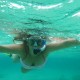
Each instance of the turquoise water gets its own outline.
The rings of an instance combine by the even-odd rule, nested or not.
[[[72,37],[77,39],[80,40],[80,4],[80,0],[0,0],[0,45],[5,44],[12,44],[13,42],[13,38],[17,33],[22,32],[32,33],[32,34],[48,36],[63,37]],[[80,46],[77,46],[73,47],[53,52],[48,56],[47,61],[44,67],[41,68],[36,70],[32,70],[31,72],[24,74],[22,74],[20,70],[21,66],[21,64],[19,63],[15,64],[10,57],[4,54],[0,54],[0,80],[15,80],[13,79],[20,80],[80,80]]]

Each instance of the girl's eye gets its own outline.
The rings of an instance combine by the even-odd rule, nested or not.
[[[42,41],[39,41],[38,44],[40,47],[42,45]]]
[[[38,42],[42,42],[41,38],[40,40],[39,38]]]
[[[34,45],[34,42],[31,42],[31,45]]]
[[[34,45],[34,40],[31,40],[31,45]]]

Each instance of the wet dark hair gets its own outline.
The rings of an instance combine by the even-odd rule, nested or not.
[[[15,41],[24,41],[24,38],[28,38],[32,36],[31,34],[20,34],[16,36],[15,36],[13,40],[13,41],[17,40]]]

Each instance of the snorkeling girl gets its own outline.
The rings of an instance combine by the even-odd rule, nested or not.
[[[77,40],[72,38],[65,38],[67,39],[63,38],[60,38],[48,37],[49,41],[50,40],[49,44],[46,38],[40,36],[30,35],[28,37],[24,37],[20,39],[19,38],[15,38],[14,40],[19,41],[19,40],[23,42],[19,44],[0,45],[0,52],[3,53],[7,53],[13,56],[13,54],[17,55],[19,59],[19,60],[21,63],[22,64],[21,71],[24,73],[34,69],[36,69],[43,66],[45,64],[47,56],[52,52],[62,49],[74,46],[80,45],[80,41]]]

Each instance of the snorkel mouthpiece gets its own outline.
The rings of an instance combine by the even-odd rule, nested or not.
[[[35,55],[36,55],[45,50],[46,46],[46,40],[42,40],[42,47],[41,48],[37,48],[38,46],[37,42],[34,43],[34,46],[33,51]]]

